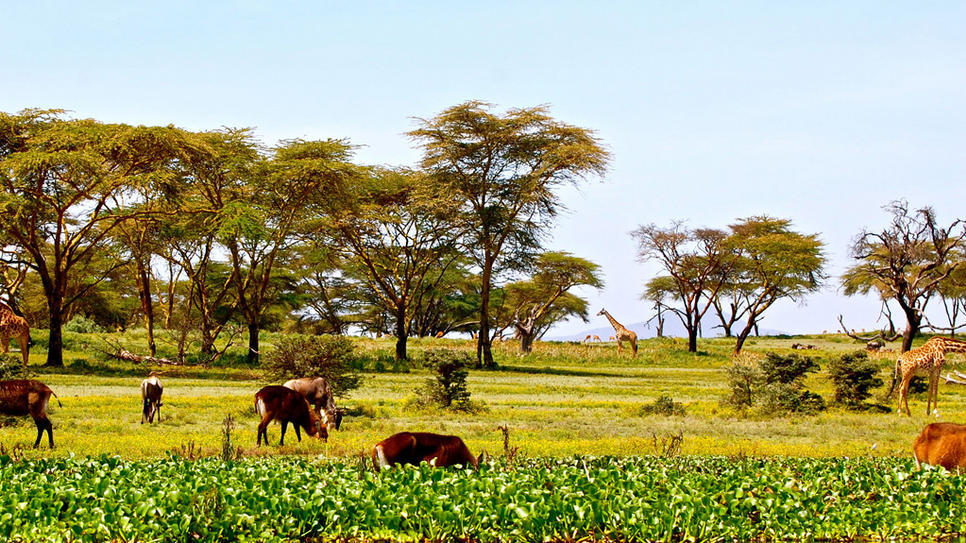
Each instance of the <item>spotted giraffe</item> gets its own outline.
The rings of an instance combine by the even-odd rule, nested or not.
[[[0,340],[4,353],[9,353],[9,341],[11,337],[16,338],[19,342],[22,354],[24,367],[28,363],[30,336],[29,338],[29,326],[26,320],[22,317],[16,314],[10,306],[0,302]]]
[[[622,353],[622,342],[627,341],[630,345],[633,351],[633,356],[637,356],[638,349],[637,344],[637,337],[636,333],[626,328],[613,318],[603,307],[597,316],[604,315],[615,330],[615,337],[618,349],[618,354]]]
[[[894,381],[900,381],[899,396],[899,411],[904,410],[907,415],[911,415],[908,403],[908,390],[910,381],[917,373],[922,372],[929,373],[929,386],[926,413],[937,408],[938,402],[938,388],[940,373],[945,361],[945,353],[950,352],[966,352],[966,341],[934,336],[927,341],[924,345],[901,354],[898,358],[896,364]]]

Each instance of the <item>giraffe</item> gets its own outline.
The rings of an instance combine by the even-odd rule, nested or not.
[[[630,345],[633,351],[633,356],[637,356],[638,349],[637,346],[637,336],[635,332],[627,329],[617,321],[603,308],[598,314],[598,316],[602,315],[606,317],[615,330],[615,337],[617,342],[618,354],[622,353],[622,342],[627,341]]]
[[[934,336],[921,346],[899,355],[896,364],[893,385],[901,378],[899,393],[899,404],[898,409],[901,415],[903,407],[906,414],[912,416],[908,404],[908,388],[911,380],[917,372],[927,372],[929,376],[929,384],[926,414],[930,414],[930,407],[935,410],[938,404],[938,388],[940,373],[945,361],[945,353],[950,352],[966,352],[966,341]]]
[[[0,341],[4,353],[9,353],[9,341],[11,337],[17,338],[19,342],[25,368],[28,362],[30,337],[29,336],[29,325],[24,318],[16,314],[10,306],[0,302]]]

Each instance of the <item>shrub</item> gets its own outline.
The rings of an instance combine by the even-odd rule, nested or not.
[[[107,331],[104,328],[100,326],[94,321],[82,315],[76,315],[62,327],[65,332],[82,333],[103,333]]]
[[[807,373],[819,371],[820,367],[813,359],[796,354],[784,355],[769,353],[762,359],[756,360],[740,357],[736,359],[727,371],[731,393],[725,403],[741,408],[760,405],[763,411],[770,413],[790,412],[811,413],[825,409],[825,402],[820,396],[807,390],[804,385],[804,379]]]
[[[0,380],[25,379],[29,377],[28,372],[24,367],[21,357],[8,353],[0,353]]]
[[[321,336],[292,336],[278,343],[275,349],[266,355],[263,366],[265,376],[269,381],[279,382],[293,378],[318,376],[327,379],[335,395],[342,396],[360,386],[362,378],[353,365],[354,344],[346,336],[324,335]]]
[[[762,372],[757,362],[746,357],[738,356],[726,370],[731,393],[724,402],[738,408],[751,408],[755,402],[755,396],[763,381]]]
[[[829,377],[834,387],[833,402],[853,409],[864,409],[863,402],[872,396],[871,389],[882,386],[883,380],[878,377],[879,368],[863,350],[852,353],[848,353],[832,360],[829,364]]]
[[[674,402],[670,395],[665,393],[658,397],[653,403],[647,404],[642,407],[642,413],[647,414],[653,414],[670,416],[675,415],[684,415],[686,411],[683,405],[679,402]]]
[[[466,379],[468,375],[466,368],[474,364],[474,359],[469,353],[447,349],[432,349],[423,353],[421,360],[422,365],[427,368],[434,374],[433,378],[427,380],[424,385],[415,391],[421,403],[435,405],[441,407],[465,411],[471,410],[470,393],[467,388]]]
[[[762,407],[767,412],[788,412],[811,413],[825,409],[825,402],[820,396],[807,390],[804,385],[804,379],[807,373],[820,371],[820,366],[810,357],[795,354],[781,355],[774,353],[767,353],[765,357],[760,363],[764,383],[762,389]]]

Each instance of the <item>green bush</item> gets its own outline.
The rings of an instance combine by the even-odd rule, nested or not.
[[[804,385],[804,379],[807,373],[817,372],[822,368],[810,357],[793,354],[782,355],[775,353],[767,353],[765,357],[760,363],[764,383],[762,387],[762,406],[764,411],[771,413],[789,412],[806,413],[813,413],[825,409],[825,402],[820,396],[807,390]]]
[[[872,396],[870,390],[882,386],[883,380],[878,377],[879,368],[874,362],[870,360],[864,351],[844,354],[829,363],[829,377],[834,387],[833,402],[851,409],[865,409],[864,401]]]
[[[264,357],[263,369],[266,379],[275,382],[281,382],[293,378],[318,376],[327,379],[335,395],[342,396],[361,385],[362,376],[357,372],[353,361],[354,345],[350,339],[344,336],[323,335],[321,336],[291,336],[277,343],[276,348]]]
[[[474,358],[467,352],[445,349],[431,349],[423,353],[420,359],[421,364],[433,373],[433,378],[427,380],[423,386],[416,389],[415,392],[421,403],[458,410],[467,411],[471,409],[470,396],[467,386],[466,379],[468,375],[466,368],[471,366],[474,362]]]
[[[668,394],[664,393],[656,399],[653,403],[647,404],[642,407],[643,414],[653,414],[670,416],[675,415],[685,415],[686,411],[682,403],[678,402],[674,402],[673,398]]]
[[[738,408],[748,408],[757,405],[766,413],[812,413],[825,409],[825,402],[820,396],[807,390],[804,384],[805,374],[819,371],[820,367],[813,359],[796,354],[782,355],[768,352],[764,358],[754,363],[746,359],[737,359],[727,370],[731,394],[723,402]]]
[[[27,370],[23,367],[23,362],[21,357],[10,353],[0,353],[0,380],[4,380],[23,379],[28,378]]]
[[[75,315],[72,319],[63,326],[63,331],[77,333],[103,333],[107,331],[104,328],[100,326],[94,321],[89,319],[82,315]]]
[[[723,402],[737,408],[750,408],[754,406],[756,393],[760,388],[763,381],[762,372],[758,364],[739,358],[734,361],[726,370],[731,394]]]

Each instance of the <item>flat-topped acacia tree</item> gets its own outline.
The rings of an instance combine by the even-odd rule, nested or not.
[[[494,277],[503,271],[516,268],[531,257],[540,248],[540,240],[563,205],[555,191],[563,185],[576,183],[591,175],[604,175],[610,157],[592,130],[566,124],[553,119],[545,106],[509,110],[503,114],[494,111],[494,105],[478,101],[469,101],[445,110],[431,119],[418,119],[419,127],[408,134],[423,147],[422,165],[435,179],[437,189],[456,196],[461,201],[460,214],[467,230],[464,245],[480,270],[480,320],[477,353],[478,367],[496,368],[491,351],[491,322],[489,306]]]
[[[150,127],[103,123],[88,119],[67,119],[60,110],[26,110],[16,114],[0,113],[0,229],[8,240],[26,253],[28,266],[38,274],[47,303],[50,330],[47,365],[63,366],[62,324],[70,306],[125,263],[118,259],[108,266],[87,266],[91,259],[106,251],[112,234],[119,224],[135,217],[159,213],[163,210],[139,206],[145,191],[164,190],[165,185],[174,181],[172,164],[206,152],[205,145],[194,134],[172,127]],[[69,285],[79,279],[80,269],[85,273],[80,287]]]

